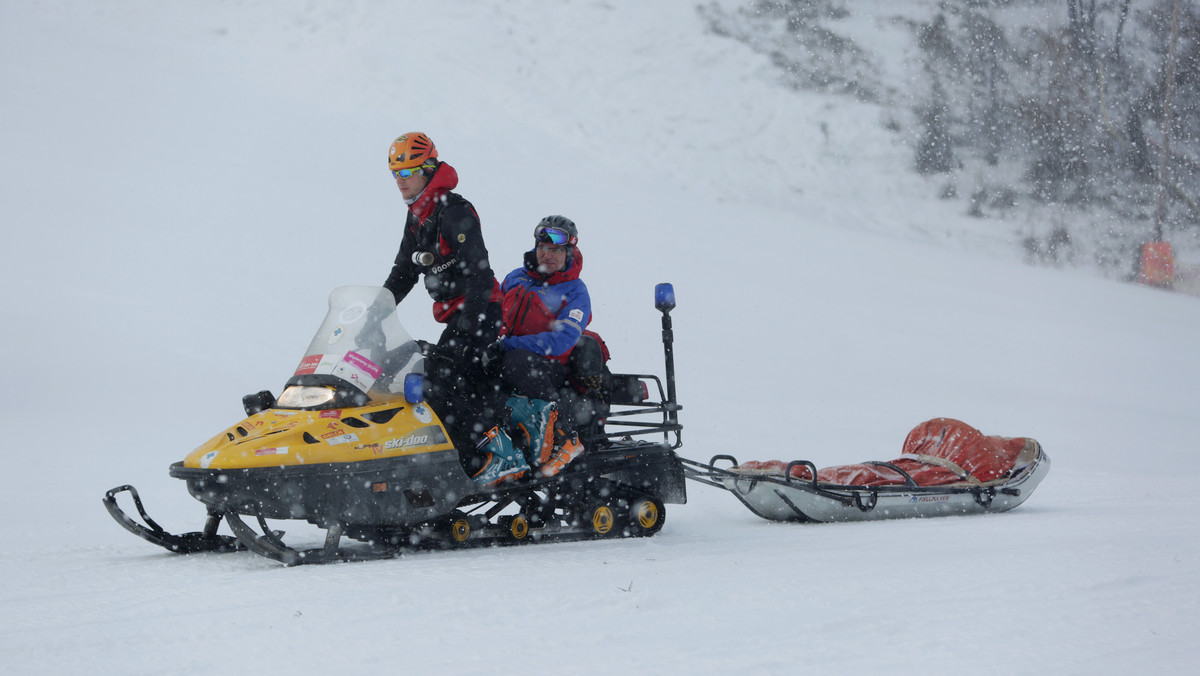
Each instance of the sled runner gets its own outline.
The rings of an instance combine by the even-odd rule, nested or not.
[[[962,421],[940,418],[921,423],[907,437],[901,457],[889,462],[878,461],[819,469],[806,460],[739,463],[732,455],[717,455],[707,465],[684,459],[687,478],[729,491],[756,515],[769,520],[799,522],[839,522],[1004,512],[1023,503],[1049,471],[1049,460],[1035,439],[986,436]]]
[[[203,531],[173,535],[149,517],[135,488],[124,484],[107,492],[102,502],[121,527],[150,542],[176,553],[250,551],[290,565],[393,557],[415,548],[520,543],[529,541],[653,535],[663,528],[666,504],[687,501],[682,465],[674,452],[681,444],[674,389],[670,312],[674,307],[673,289],[666,283],[656,288],[656,306],[662,313],[667,371],[666,386],[654,375],[613,374],[607,391],[588,395],[593,418],[580,432],[587,451],[554,477],[525,479],[485,489],[469,477],[438,413],[423,398],[424,347],[400,326],[391,293],[379,287],[342,287],[331,294],[329,313],[278,400],[267,390],[243,398],[247,418],[225,430],[170,467],[170,476],[185,481],[189,493],[207,507]],[[267,520],[303,520],[325,531],[323,545],[299,549],[283,542],[283,531],[272,529]],[[121,509],[118,499],[128,492],[141,521]],[[234,536],[216,533],[223,522]]]

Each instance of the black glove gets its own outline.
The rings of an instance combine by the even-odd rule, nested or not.
[[[481,365],[485,372],[491,375],[498,374],[505,352],[503,339],[500,339],[488,345],[484,350],[480,358]]]
[[[479,362],[482,356],[482,350],[459,339],[455,339],[446,344],[440,344],[433,347],[432,351],[428,356],[443,363],[456,365],[460,367]]]
[[[427,358],[443,362],[456,362],[462,351],[462,347],[457,345],[432,345],[427,354]]]

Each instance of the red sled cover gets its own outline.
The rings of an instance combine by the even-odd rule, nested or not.
[[[848,486],[905,485],[905,472],[919,486],[939,486],[953,484],[987,485],[1003,481],[1022,469],[1036,458],[1038,446],[1034,440],[1022,437],[1012,438],[985,435],[975,428],[961,421],[948,418],[936,418],[917,425],[906,437],[901,456],[887,463],[864,463],[829,467],[818,470],[817,477],[818,482]],[[751,461],[739,465],[734,471],[770,474],[783,474],[788,463],[773,459],[765,462]],[[796,465],[791,468],[791,476],[803,480],[813,479],[810,470],[806,466]]]

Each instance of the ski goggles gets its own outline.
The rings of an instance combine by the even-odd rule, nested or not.
[[[393,176],[398,179],[402,178],[406,179],[421,174],[422,169],[425,169],[425,164],[420,166],[396,170],[392,170]]]
[[[545,242],[557,245],[569,245],[574,243],[570,234],[565,230],[556,227],[540,226],[535,229],[535,241],[540,242]]]

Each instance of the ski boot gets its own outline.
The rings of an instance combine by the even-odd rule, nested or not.
[[[576,432],[566,432],[560,428],[555,431],[555,446],[552,457],[538,468],[538,475],[542,477],[551,477],[557,475],[573,460],[583,453],[584,448]]]
[[[530,469],[522,453],[514,447],[512,441],[500,427],[496,426],[487,432],[484,439],[477,448],[477,451],[485,455],[484,467],[472,477],[477,483],[484,487],[491,487],[523,477]]]
[[[511,410],[510,423],[518,444],[523,444],[528,451],[529,463],[539,466],[544,465],[551,457],[555,444],[555,425],[558,418],[556,403],[514,395],[507,400],[506,405]]]

